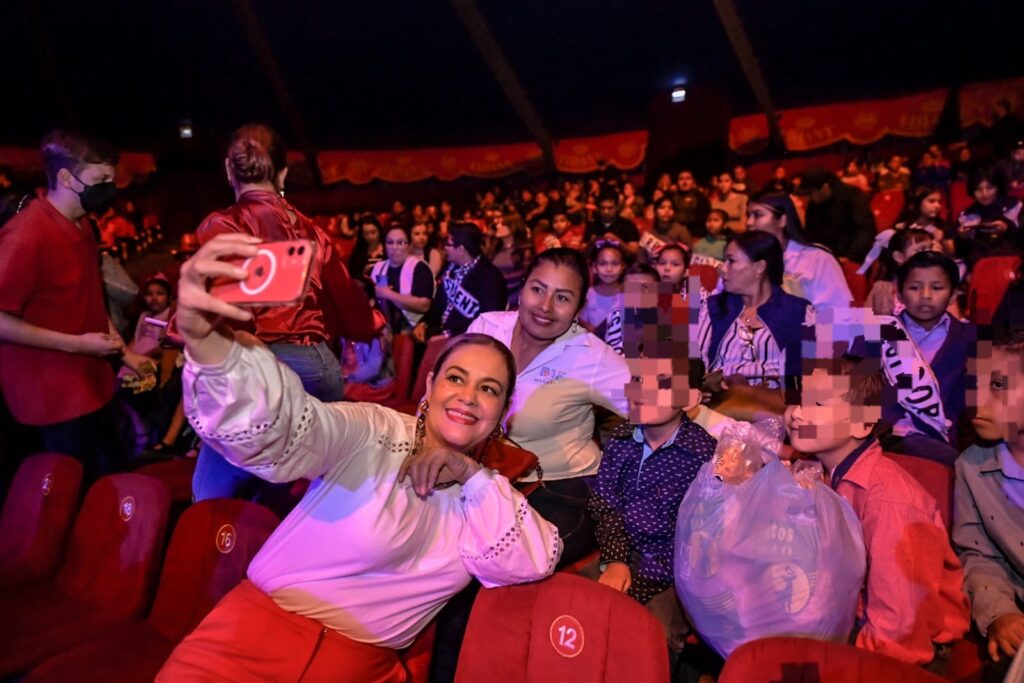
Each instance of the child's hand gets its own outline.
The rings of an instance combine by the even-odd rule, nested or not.
[[[613,562],[608,564],[607,568],[598,579],[598,582],[623,593],[627,592],[631,586],[631,572],[628,566],[621,562]]]
[[[1018,613],[1008,613],[998,617],[988,628],[988,651],[992,660],[998,662],[1000,651],[1012,658],[1024,640],[1024,614]]]

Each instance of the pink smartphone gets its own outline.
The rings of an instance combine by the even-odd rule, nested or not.
[[[215,281],[210,291],[211,295],[230,303],[245,305],[290,305],[301,301],[307,289],[313,258],[315,254],[315,244],[308,240],[293,240],[259,244],[257,255],[243,259],[234,259],[229,262],[242,267],[248,272],[248,277],[240,281],[229,281],[222,278]]]

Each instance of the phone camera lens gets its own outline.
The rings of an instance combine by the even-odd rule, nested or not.
[[[264,269],[263,266],[258,266],[255,270],[255,275],[258,277],[262,277],[264,273]]]
[[[289,247],[288,251],[288,255],[291,256],[295,254],[295,247]]]
[[[303,254],[305,249],[304,246],[300,246],[298,249],[298,254],[301,255]]]

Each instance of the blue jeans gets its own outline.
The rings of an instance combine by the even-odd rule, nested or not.
[[[195,501],[223,497],[257,498],[283,486],[271,484],[230,463],[226,459],[204,442],[198,455],[193,481],[193,496]],[[298,375],[307,393],[325,402],[341,401],[343,397],[343,383],[339,362],[325,342],[312,346],[279,343],[268,346],[278,359]]]

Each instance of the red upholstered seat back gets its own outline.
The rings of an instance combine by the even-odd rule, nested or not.
[[[412,386],[408,396],[410,401],[414,404],[418,404],[423,397],[426,391],[426,377],[432,369],[434,362],[449,339],[443,336],[436,336],[428,340],[426,348],[418,369],[415,382]]]
[[[190,503],[192,499],[192,485],[197,459],[184,457],[162,462],[158,462],[139,468],[135,473],[152,477],[162,482],[167,488],[173,503]]]
[[[1020,262],[1020,256],[990,256],[978,260],[972,271],[968,294],[969,319],[976,324],[990,324],[994,314],[1002,301],[1008,288],[1016,277]]]
[[[702,287],[709,292],[714,291],[717,286],[719,278],[719,270],[713,266],[705,264],[697,264],[690,267],[689,274],[699,276]]]
[[[626,596],[591,580],[564,573],[558,573],[543,582],[482,590],[476,600],[462,647],[456,677],[457,683],[492,681],[504,683],[592,683],[603,681],[667,682],[669,678],[666,640],[662,626],[643,606]]]
[[[860,306],[867,297],[869,290],[868,280],[865,276],[858,273],[859,265],[846,259],[839,259],[840,264],[846,281],[853,297],[853,302],[855,306]]]
[[[393,336],[392,357],[394,362],[395,376],[395,391],[394,396],[396,400],[407,401],[412,382],[415,343],[408,334],[402,333]]]
[[[876,221],[876,232],[881,232],[893,227],[905,207],[905,197],[902,190],[888,190],[876,194],[871,201],[871,207]]]
[[[69,456],[51,453],[30,456],[21,464],[6,497],[0,517],[0,585],[9,586],[25,580],[49,577],[57,570],[79,501],[83,469],[81,463]]]
[[[262,505],[236,499],[210,499],[194,504],[184,512],[175,529],[166,557],[153,610],[147,621],[171,640],[180,640],[198,624],[221,598],[244,578],[250,561],[279,523],[278,516]]]
[[[951,529],[953,502],[954,474],[953,467],[917,456],[885,452],[885,456],[893,460],[906,471],[935,499],[947,531]]]
[[[879,654],[847,645],[800,638],[780,637],[762,639],[746,643],[732,653],[718,679],[719,683],[805,683],[813,681],[824,683],[861,683],[865,681],[911,683],[942,683],[943,679],[920,668]]]
[[[117,474],[101,478],[90,489],[76,520],[66,560],[57,578],[57,586],[70,596],[93,603],[99,608],[130,618],[141,618],[149,605],[160,562],[166,530],[170,503],[168,491],[162,483],[150,477],[137,474]]]

